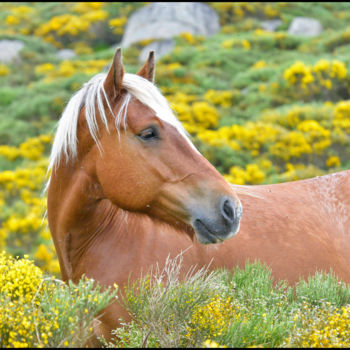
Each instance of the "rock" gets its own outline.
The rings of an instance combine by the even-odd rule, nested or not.
[[[277,19],[275,20],[268,20],[261,22],[261,27],[265,30],[270,32],[274,32],[283,22],[281,20]]]
[[[219,31],[220,27],[218,15],[214,10],[204,3],[188,2],[156,2],[140,9],[131,15],[127,24],[122,41],[122,46],[127,47],[136,42],[147,39],[170,39],[184,32],[188,32],[195,35],[199,35],[208,36],[213,35]]]
[[[62,49],[58,51],[57,50],[56,56],[63,60],[67,60],[73,58],[77,56],[75,52],[73,50],[69,49]]]
[[[16,40],[0,40],[0,62],[7,63],[20,60],[20,53],[19,55],[20,50],[24,47],[24,43],[22,41]]]
[[[162,41],[157,41],[150,44],[143,48],[139,56],[139,62],[142,63],[146,61],[148,57],[150,51],[155,51],[155,56],[156,60],[170,52],[173,48],[175,44],[173,39],[167,39]]]
[[[240,90],[240,91],[242,95],[246,95],[247,94],[249,89],[248,88],[244,88]]]
[[[323,30],[321,23],[317,20],[312,18],[302,17],[295,17],[291,23],[289,27],[288,32],[289,34],[303,36],[307,37],[311,37],[319,35]]]

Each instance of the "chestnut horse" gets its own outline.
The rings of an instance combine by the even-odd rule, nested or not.
[[[136,75],[125,73],[121,60],[121,52],[118,48],[108,73],[96,75],[71,98],[59,122],[50,159],[51,176],[48,185],[48,221],[58,256],[63,280],[77,281],[84,273],[105,285],[117,284],[121,286],[146,272],[157,263],[161,268],[168,256],[173,257],[184,251],[182,268],[185,272],[193,265],[200,267],[211,263],[210,268],[243,266],[246,260],[260,260],[271,267],[274,277],[286,279],[292,283],[319,270],[327,271],[331,269],[343,280],[350,282],[349,257],[350,241],[349,236],[350,172],[343,172],[313,179],[281,184],[258,186],[245,186],[229,185],[210,163],[197,151],[169,107],[165,98],[154,85],[154,56],[151,52],[146,63]],[[96,333],[109,338],[110,330],[117,326],[119,317],[130,318],[117,302],[106,309]],[[230,240],[237,232],[240,226],[239,234]],[[241,221],[242,206],[244,213]]]
[[[147,61],[137,75],[125,73],[121,59],[121,50],[118,48],[108,74],[97,74],[71,98],[59,122],[50,158],[51,175],[48,184],[48,222],[58,256],[63,280],[71,279],[76,282],[84,273],[104,285],[125,285],[132,271],[131,279],[139,277],[157,263],[162,266],[168,256],[174,257],[189,247],[194,247],[184,260],[184,268],[188,269],[199,262],[207,263],[204,244],[227,240],[238,232],[242,212],[240,202],[232,188],[216,170],[196,149],[187,136],[181,124],[175,117],[166,100],[153,83],[154,75],[154,55],[152,51]],[[127,318],[120,305],[114,303],[106,310],[98,331],[108,338],[110,329],[117,327],[119,317]]]

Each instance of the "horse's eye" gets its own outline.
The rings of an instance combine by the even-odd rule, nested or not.
[[[152,126],[144,130],[138,134],[138,137],[142,139],[144,141],[149,141],[158,139],[159,137],[157,128]]]

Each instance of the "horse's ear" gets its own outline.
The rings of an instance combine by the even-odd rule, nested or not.
[[[153,83],[154,82],[155,72],[155,58],[154,51],[150,51],[149,56],[145,64],[144,65],[137,74],[138,75],[148,80]]]
[[[122,59],[121,48],[118,48],[115,54],[111,65],[108,73],[105,80],[104,85],[105,90],[107,94],[110,98],[116,98],[120,93],[121,92],[124,73],[124,67],[122,61]]]

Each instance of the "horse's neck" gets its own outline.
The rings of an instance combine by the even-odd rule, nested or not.
[[[84,171],[65,168],[56,172],[51,178],[48,196],[48,217],[50,227],[60,262],[63,279],[78,279],[82,273],[86,272],[87,266],[93,260],[97,266],[107,260],[109,264],[120,263],[127,250],[128,259],[138,260],[140,266],[148,266],[150,262],[154,263],[157,259],[164,260],[169,253],[173,256],[177,255],[180,251],[192,246],[192,242],[187,233],[181,231],[146,215],[126,211],[117,207],[107,199],[100,199],[95,195],[97,186],[93,179],[87,175]],[[191,254],[195,254],[192,249]]]
[[[96,209],[99,203],[96,186],[93,180],[82,168],[70,164],[58,167],[52,174],[48,191],[48,218],[49,224],[61,266],[62,278],[66,280],[71,277],[76,261],[79,257],[79,249],[76,253],[73,247],[78,245],[85,246],[87,241],[92,237],[95,231],[97,232],[101,221],[96,221]]]

